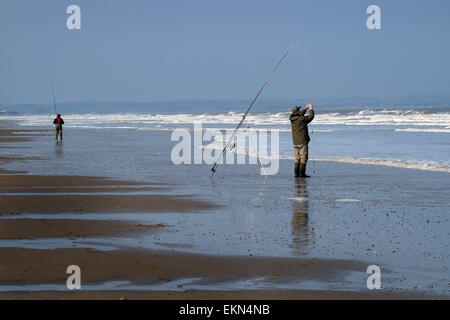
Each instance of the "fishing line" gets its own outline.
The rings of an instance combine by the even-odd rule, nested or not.
[[[310,81],[311,79],[310,75],[311,75],[309,62],[309,53],[307,41],[304,41],[303,47],[304,49],[304,56],[305,66],[307,78],[306,85],[305,84],[306,90],[306,97],[308,101],[310,100],[311,96],[311,85]]]
[[[52,91],[54,106],[54,110],[56,115],[58,114],[57,109],[55,96],[54,87],[53,80],[52,82]]]
[[[305,66],[307,78],[306,85],[306,99],[310,104],[311,95],[310,97],[311,91],[311,79],[310,75],[311,75],[310,69],[310,65],[308,49],[308,45],[305,40],[303,45],[304,49],[304,53],[305,59],[306,68]],[[315,162],[314,157],[312,157],[313,167],[313,172],[315,175]],[[312,128],[311,133],[312,136],[314,134],[314,130]],[[308,150],[308,153],[311,154],[310,150]]]
[[[250,105],[247,109],[242,118],[220,154],[218,158],[215,162],[211,170],[212,171],[211,176],[215,173],[224,154],[229,146],[230,143],[245,120],[247,115],[258,98],[263,90],[270,81],[273,75],[284,60],[287,56],[303,39],[303,37],[301,37],[289,48],[272,71],[252,101]]]
[[[257,160],[264,174],[265,178],[266,179],[267,179],[267,175],[264,167],[260,159],[258,150],[255,143],[254,142],[250,133],[250,127],[247,123],[247,130],[249,138],[250,141],[253,146],[254,150],[255,151]],[[250,157],[250,154],[249,155]]]

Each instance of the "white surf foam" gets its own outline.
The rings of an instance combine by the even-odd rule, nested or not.
[[[450,128],[441,129],[429,128],[423,128],[425,129],[419,128],[408,128],[402,129],[399,128],[394,130],[394,131],[401,132],[419,132],[438,133],[450,133]]]
[[[383,110],[379,111],[367,110],[347,114],[331,113],[322,113],[318,112],[314,121],[314,125],[331,125],[364,126],[372,125],[381,126],[438,127],[433,129],[448,129],[450,122],[450,113],[425,113],[417,111],[407,110]],[[94,124],[98,126],[108,124],[133,126],[134,125],[147,125],[188,124],[199,122],[206,124],[229,124],[231,128],[242,119],[242,114],[233,112],[218,114],[189,114],[191,113],[169,114],[133,113],[107,114],[68,114],[63,116],[67,123],[74,126],[89,125]],[[253,125],[289,126],[289,112],[278,112],[276,113],[260,113],[250,114],[246,119],[246,123]],[[47,126],[53,122],[53,115],[25,115],[16,116],[10,115],[0,116],[0,119],[18,120],[19,124],[26,126]]]
[[[352,203],[356,203],[361,201],[357,199],[350,199],[344,198],[342,199],[337,199],[334,201],[338,202],[342,202],[346,203],[347,202]]]
[[[295,197],[293,198],[288,198],[288,200],[292,200],[298,202],[304,202],[308,201],[308,198],[304,197]]]
[[[380,165],[384,166],[393,167],[431,171],[445,172],[450,173],[450,167],[445,165],[438,164],[426,162],[417,162],[398,160],[371,159],[363,158],[357,158],[335,157],[325,157],[321,158],[311,158],[311,160],[320,161],[338,162],[347,163],[361,164],[368,165]]]

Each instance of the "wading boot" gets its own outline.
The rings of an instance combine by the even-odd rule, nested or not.
[[[295,163],[295,175],[296,179],[298,176],[299,178],[301,174],[300,165],[299,163]]]
[[[306,175],[306,163],[301,163],[300,166],[300,177],[304,178],[308,178],[311,176]]]

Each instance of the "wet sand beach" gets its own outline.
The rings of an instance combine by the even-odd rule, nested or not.
[[[393,243],[383,246],[390,254],[377,260],[378,240],[372,234],[379,226],[367,233],[371,244],[361,244],[361,231],[354,220],[346,226],[331,223],[323,204],[312,198],[306,181],[296,183],[291,195],[281,196],[266,191],[267,185],[257,186],[246,176],[229,182],[219,175],[216,183],[194,182],[195,170],[171,175],[159,166],[149,173],[154,179],[138,179],[134,176],[106,177],[69,174],[65,175],[42,175],[36,166],[45,167],[50,160],[43,153],[30,151],[21,153],[20,149],[2,149],[2,146],[23,147],[23,143],[29,143],[26,150],[33,150],[34,140],[43,141],[49,137],[23,130],[1,129],[0,166],[7,166],[0,173],[0,299],[298,299],[428,299],[449,297],[444,270],[440,287],[435,290],[406,290],[397,285],[398,275],[391,264],[386,270],[392,286],[382,290],[373,291],[365,289],[367,265],[391,259],[392,250],[410,250],[401,239],[382,239]],[[372,195],[380,192],[379,203],[363,198],[365,185],[352,186],[359,198],[339,193],[339,188],[332,184],[341,183],[325,173],[317,179],[324,183],[315,192],[323,198],[333,189],[335,201],[325,200],[327,208],[331,207],[336,217],[350,221],[344,212],[362,212],[351,219],[361,219],[381,210],[367,211],[361,206],[368,202],[373,209],[385,199],[394,209],[400,199],[386,199],[382,190],[372,189]],[[82,270],[82,290],[73,292],[66,288],[66,267],[78,264]],[[446,202],[439,204],[439,196],[435,203],[434,214],[445,227]],[[219,181],[230,191],[235,186],[253,189],[255,194],[243,199],[242,188],[225,194]],[[327,252],[322,242],[331,240],[336,244],[333,249],[344,253]],[[410,277],[407,287],[422,281],[415,276]],[[418,203],[408,202],[410,206],[428,206],[421,199]],[[333,163],[332,169],[346,165]],[[372,179],[382,179],[371,171]],[[244,212],[245,219],[233,215]],[[386,212],[395,218],[398,212]],[[231,169],[223,167],[224,174]]]
[[[143,196],[129,195],[117,195],[105,196],[99,195],[94,197],[89,195],[53,196],[42,195],[38,196],[3,196],[0,205],[3,209],[3,213],[62,213],[66,212],[81,213],[93,212],[98,213],[146,212],[187,212],[197,210],[204,210],[214,208],[215,206],[207,203],[191,201],[180,196],[150,195]]]
[[[112,291],[79,291],[71,292],[45,291],[0,293],[0,299],[5,300],[150,300],[256,300],[418,300],[431,300],[435,297],[418,294],[408,294],[368,292],[340,292],[325,290],[279,290],[275,289],[263,290],[244,290],[232,291],[210,290],[198,290],[190,289],[183,291],[160,291],[156,290],[152,291],[139,290],[135,291],[122,290]]]
[[[254,290],[239,290],[183,289],[182,281],[170,290],[145,290],[146,286],[166,284],[181,279],[195,279],[198,286],[212,286],[216,283],[246,279],[254,277],[267,277],[273,282],[287,282],[295,279],[328,281],[352,270],[360,270],[363,264],[356,261],[338,261],[314,259],[304,259],[214,256],[153,251],[119,250],[102,252],[91,249],[34,250],[11,248],[0,249],[0,254],[4,259],[0,273],[0,282],[18,286],[25,284],[55,283],[63,287],[66,280],[65,267],[74,262],[83,267],[83,281],[88,285],[116,281],[127,281],[141,290],[124,290],[119,287],[115,290],[83,290],[75,292],[60,291],[37,291],[0,293],[0,299],[117,299],[121,298],[134,299],[385,299],[389,298],[402,299],[425,298],[430,300],[434,297],[407,293],[336,292],[329,290],[282,290],[276,289]],[[45,267],[40,261],[47,261]]]
[[[145,232],[148,233],[159,228],[163,228],[164,224],[143,224],[138,222],[108,221],[98,221],[75,219],[4,219],[0,221],[0,239],[28,239],[59,238],[68,237],[75,238],[108,236],[117,236],[125,234]]]
[[[57,283],[64,285],[67,278],[65,271],[68,265],[75,264],[83,266],[83,280],[85,284],[102,283],[114,280],[128,281],[132,284],[139,285],[154,284],[158,282],[167,283],[176,280],[197,278],[196,283],[203,285],[256,277],[267,277],[274,282],[287,282],[296,278],[312,280],[317,279],[325,281],[338,277],[343,273],[360,270],[363,264],[356,261],[337,261],[321,259],[306,259],[216,256],[158,251],[149,251],[135,250],[131,248],[108,251],[101,251],[88,248],[82,249],[65,249],[41,250],[10,248],[1,248],[0,252],[4,260],[0,274],[0,283],[23,284]],[[45,265],[41,265],[40,261],[47,261]]]

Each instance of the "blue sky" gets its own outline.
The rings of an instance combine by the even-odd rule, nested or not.
[[[45,103],[51,99],[51,82],[53,78],[59,101],[101,100],[106,101],[215,100],[248,99],[253,97],[271,70],[283,54],[298,37],[304,36],[305,40],[286,60],[264,92],[262,98],[282,98],[372,96],[384,97],[411,94],[450,94],[450,1],[441,0],[427,1],[374,1],[351,0],[340,1],[194,0],[129,0],[39,0],[1,0],[0,7],[0,101],[8,104],[23,103]],[[66,26],[66,7],[72,4],[80,5],[82,13],[82,30],[68,30]],[[378,4],[381,9],[382,30],[367,30],[366,25],[366,9],[369,4]]]

